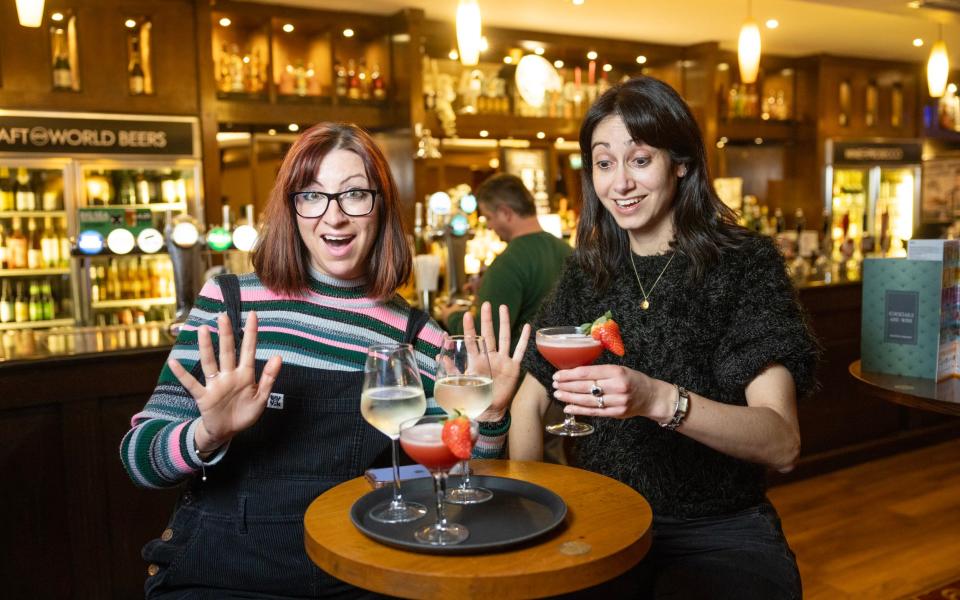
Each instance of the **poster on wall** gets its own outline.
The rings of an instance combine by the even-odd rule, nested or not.
[[[937,159],[923,162],[921,203],[920,218],[922,223],[940,223],[949,222],[960,218],[960,158],[955,159]]]

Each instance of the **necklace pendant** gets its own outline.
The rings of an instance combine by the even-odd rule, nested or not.
[[[640,307],[642,310],[646,310],[649,308],[650,304],[648,300],[646,299],[645,299],[641,302]]]

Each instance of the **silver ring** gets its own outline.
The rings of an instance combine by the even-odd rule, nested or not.
[[[205,379],[208,380],[214,379],[220,375],[220,372],[218,371],[213,374],[207,375],[206,373],[205,375]]]
[[[602,397],[604,394],[602,387],[600,387],[598,383],[595,379],[590,390],[590,394],[596,397]]]
[[[603,395],[601,395],[596,397],[598,408],[603,409],[605,408],[604,398]]]

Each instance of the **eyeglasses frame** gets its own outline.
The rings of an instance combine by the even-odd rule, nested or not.
[[[288,198],[292,204],[295,212],[299,217],[307,219],[317,219],[322,218],[329,209],[333,202],[337,202],[338,207],[342,213],[348,216],[355,217],[367,216],[372,213],[376,205],[376,200],[380,193],[379,191],[374,189],[353,188],[342,192],[332,193],[313,191],[308,191],[292,192],[288,194]],[[313,216],[306,216],[299,213],[296,204],[296,197],[307,193],[315,193],[322,194],[327,197],[328,203],[326,207],[319,215]],[[349,193],[358,191],[371,193],[373,200],[369,211],[362,214],[351,214],[345,211],[340,201],[340,197]]]

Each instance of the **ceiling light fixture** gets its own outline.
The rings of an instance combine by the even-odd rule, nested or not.
[[[924,43],[923,39],[921,38],[917,38],[913,39],[912,44],[915,47],[922,47]]]
[[[746,84],[751,84],[756,81],[758,72],[761,53],[761,40],[759,28],[752,17],[752,1],[748,0],[748,15],[740,31],[738,43],[738,58],[741,81]]]
[[[282,28],[284,32],[289,33],[293,32],[295,30],[295,26],[294,25],[290,23],[285,23]]]
[[[945,91],[949,74],[949,59],[946,45],[942,37],[942,24],[939,27],[939,38],[937,42],[933,44],[927,63],[927,79],[929,95],[934,98],[939,98],[943,96]]]
[[[228,27],[231,25],[232,21],[228,17],[224,17],[220,19],[219,20],[219,25],[223,27]]]
[[[775,29],[779,27],[779,21],[776,19],[770,18],[772,19],[768,19],[765,23],[765,26],[769,29]]]
[[[36,28],[41,27],[43,15],[44,0],[16,0],[16,5],[20,26]]]
[[[478,64],[482,41],[481,30],[481,14],[477,0],[460,0],[457,10],[456,19],[456,27],[457,39],[461,63],[466,66],[473,66]]]

